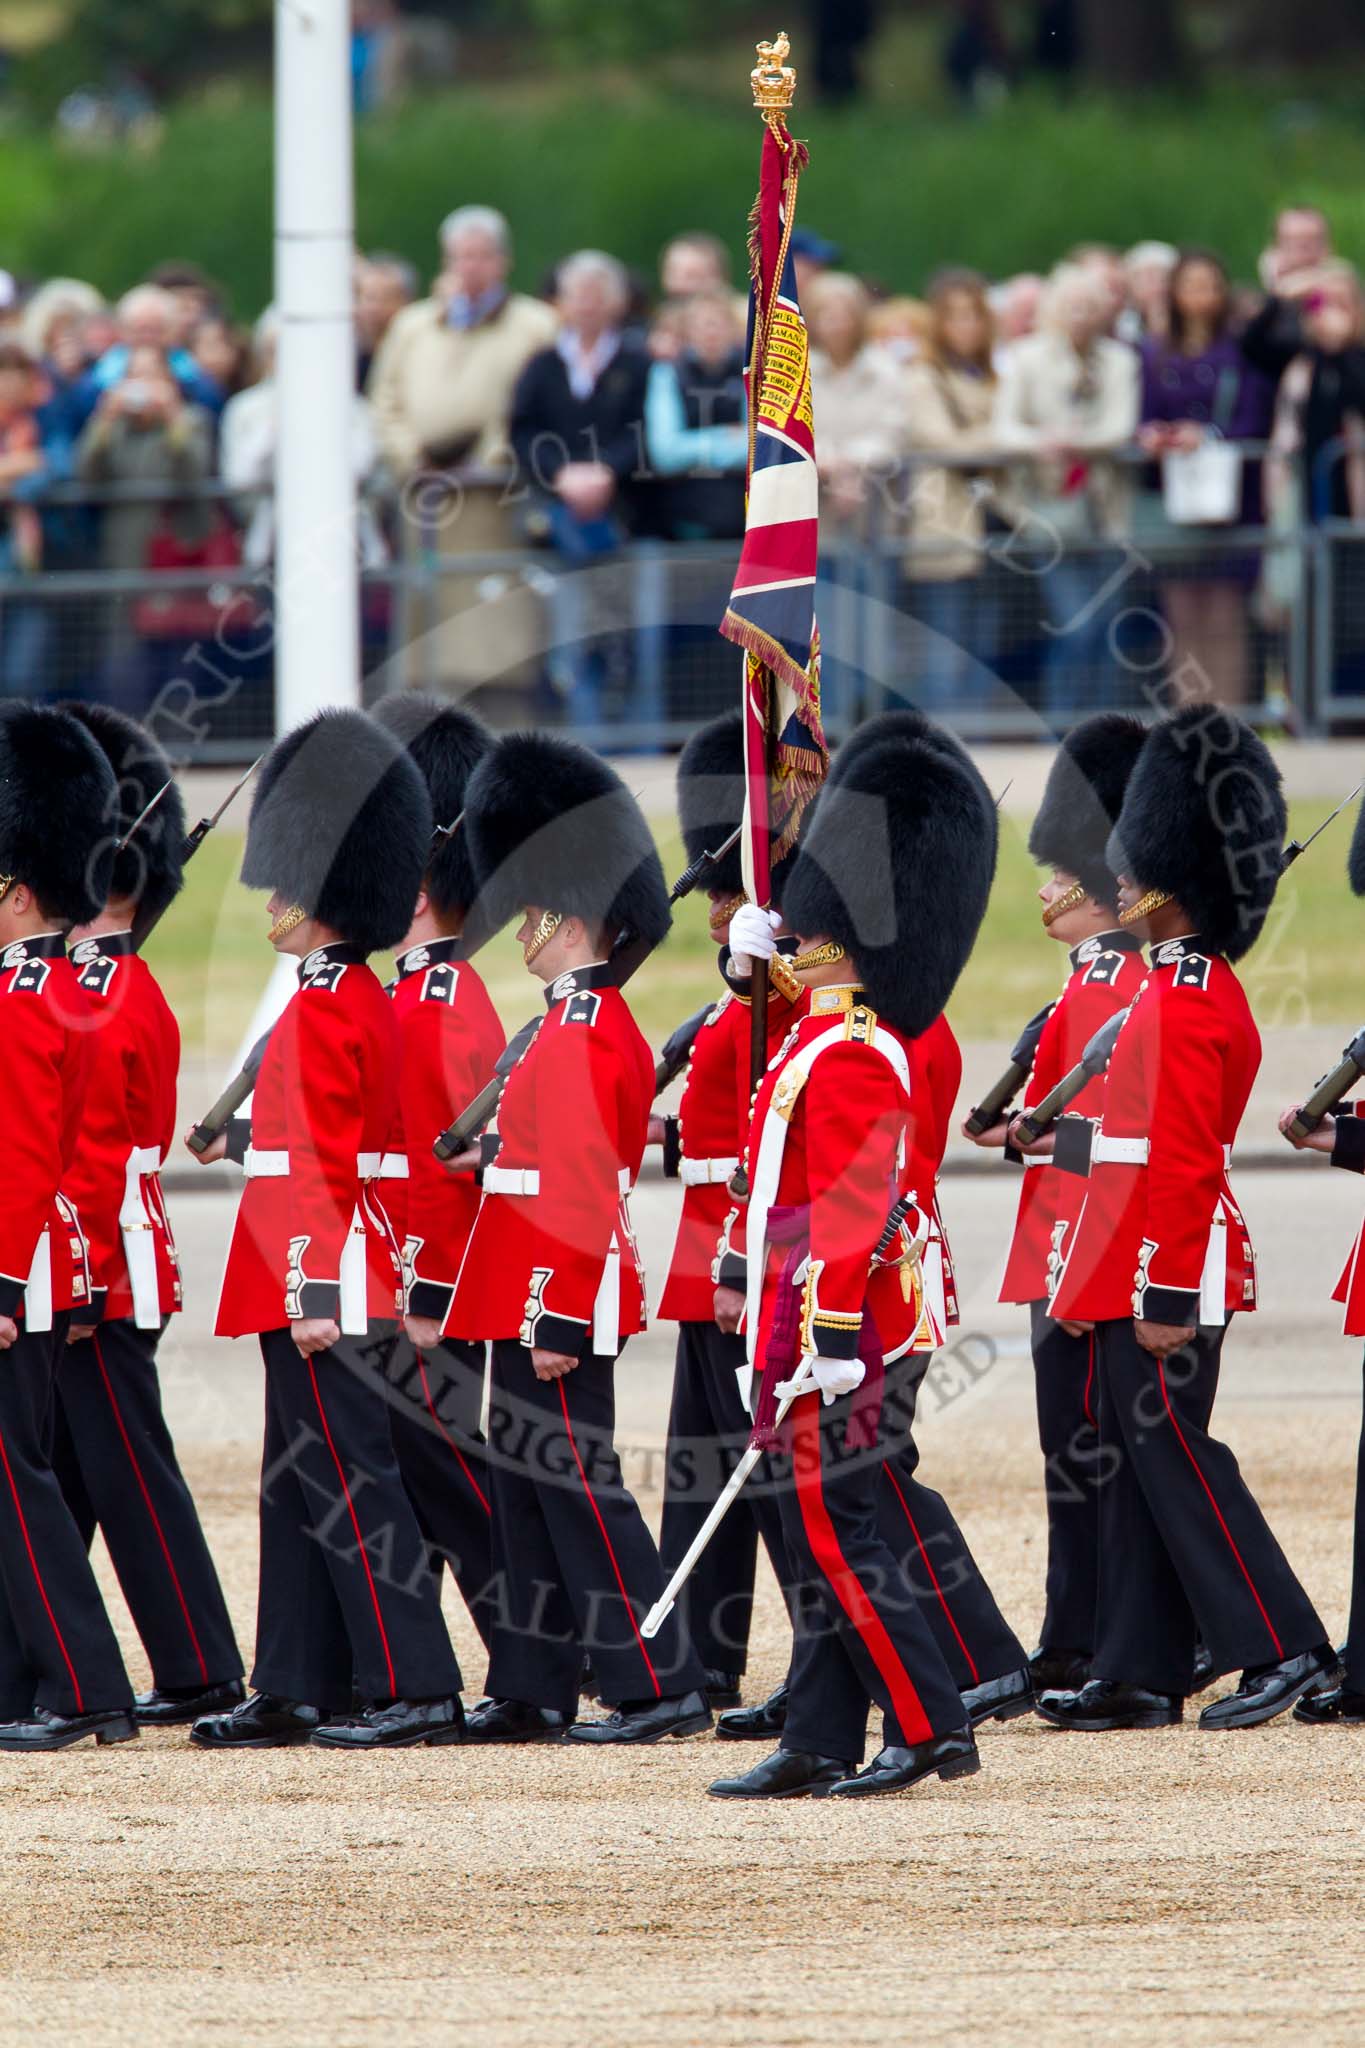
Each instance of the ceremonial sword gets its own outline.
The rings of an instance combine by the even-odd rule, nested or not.
[[[749,1444],[661,1594],[640,1624],[642,1636],[653,1639],[671,1612],[679,1594],[730,1508],[765,1452],[762,1447]],[[813,1359],[809,1354],[803,1357],[776,1411],[772,1429],[779,1429],[795,1400],[815,1387]],[[914,1201],[910,1195],[902,1195],[893,1203],[869,1265],[873,1266],[893,1241]]]

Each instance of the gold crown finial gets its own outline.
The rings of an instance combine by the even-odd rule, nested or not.
[[[756,46],[757,63],[751,74],[755,108],[767,118],[786,113],[792,105],[797,79],[796,69],[787,63],[791,45],[785,31],[779,32],[775,40],[759,42]]]

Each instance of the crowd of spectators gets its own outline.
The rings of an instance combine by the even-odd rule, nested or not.
[[[1248,624],[1293,604],[1293,568],[1246,534],[1365,514],[1365,299],[1318,211],[1296,206],[1279,214],[1254,286],[1236,283],[1215,253],[1148,240],[1125,254],[1098,243],[1071,249],[1051,272],[989,281],[964,268],[939,271],[919,297],[896,296],[840,267],[840,250],[804,227],[792,244],[811,341],[823,543],[833,581],[857,593],[870,565],[895,561],[903,608],[920,624],[916,663],[919,697],[941,709],[979,696],[1004,661],[1001,561],[1029,562],[1037,595],[1036,702],[1056,714],[1103,699],[1114,565],[1130,542],[1149,550],[1171,664],[1195,659],[1229,702],[1248,695]],[[610,579],[576,572],[664,556],[670,543],[733,543],[742,531],[745,462],[744,304],[725,245],[701,231],[679,234],[663,249],[655,281],[592,249],[568,255],[534,295],[513,290],[509,225],[492,209],[469,204],[443,221],[429,290],[408,261],[380,251],[356,258],[354,469],[367,494],[360,539],[367,567],[394,555],[440,560],[439,599],[423,620],[449,685],[503,681],[551,692],[577,724],[618,714],[632,663]],[[240,327],[215,283],[191,263],[165,264],[111,305],[81,280],[55,278],[0,294],[0,693],[40,690],[62,615],[30,580],[43,570],[110,570],[132,580],[164,567],[270,569],[276,410],[273,313]],[[136,707],[194,621],[194,606],[120,597],[111,583],[98,633],[85,627],[74,685]],[[537,549],[539,575],[490,573],[486,557]]]

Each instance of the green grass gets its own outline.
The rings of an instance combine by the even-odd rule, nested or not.
[[[241,837],[219,831],[206,844],[192,867],[185,892],[154,936],[147,952],[180,1019],[187,1051],[219,1066],[231,1059],[270,971],[263,898],[237,883]],[[1357,1026],[1365,1012],[1354,944],[1343,949],[1342,936],[1357,915],[1343,875],[1345,819],[1287,878],[1266,934],[1242,969],[1262,1031],[1299,1025],[1332,1032]],[[1038,874],[1026,851],[1027,819],[1006,816],[998,875],[986,921],[948,1012],[960,1038],[1011,1039],[1027,1018],[1058,992],[1065,955],[1040,929],[1036,896]],[[655,1046],[718,986],[702,900],[682,904],[669,942],[632,983],[631,1000],[644,1032]],[[481,954],[479,964],[506,1025],[512,1029],[536,1009],[540,990],[526,973],[509,928]],[[1293,829],[1301,835],[1322,820],[1322,804],[1294,806]],[[675,875],[683,862],[676,838],[660,839],[667,874]]]
[[[844,242],[849,263],[899,289],[918,288],[939,263],[969,261],[995,274],[1049,263],[1075,239],[1099,237],[1125,244],[1150,235],[1215,244],[1249,277],[1274,206],[1292,197],[1323,204],[1346,254],[1365,258],[1365,134],[1351,110],[1322,96],[1312,121],[1288,121],[1265,88],[1221,86],[1202,99],[1113,104],[1092,95],[1067,106],[1022,94],[991,119],[972,122],[914,104],[924,81],[891,66],[871,103],[848,111],[810,107],[796,125],[812,144],[801,217]],[[721,233],[739,258],[758,159],[758,126],[746,105],[739,46],[713,60],[708,83],[684,67],[672,92],[644,94],[617,74],[544,73],[523,86],[465,86],[363,124],[357,144],[357,219],[361,244],[399,249],[430,274],[436,223],[458,201],[477,198],[503,207],[516,227],[519,279],[534,286],[556,258],[575,245],[607,245],[652,276],[661,241],[683,224]],[[46,135],[11,130],[0,143],[5,195],[5,263],[19,271],[84,275],[112,293],[171,253],[198,260],[230,285],[243,312],[254,312],[271,293],[271,109],[258,86],[232,84],[171,111],[160,146],[150,153],[86,156],[56,149]]]

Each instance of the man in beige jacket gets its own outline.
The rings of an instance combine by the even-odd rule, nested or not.
[[[553,308],[508,288],[512,252],[507,222],[491,208],[466,205],[448,216],[441,228],[442,269],[432,296],[401,311],[389,327],[370,374],[369,391],[380,448],[402,492],[401,551],[410,558],[435,548],[445,557],[516,549],[520,543],[513,504],[504,503],[512,462],[506,429],[514,387],[526,361],[553,342],[557,324]],[[462,692],[488,681],[519,681],[542,637],[538,603],[517,578],[488,578],[442,573],[436,601],[410,614],[404,639],[424,638],[408,663],[420,680]]]

